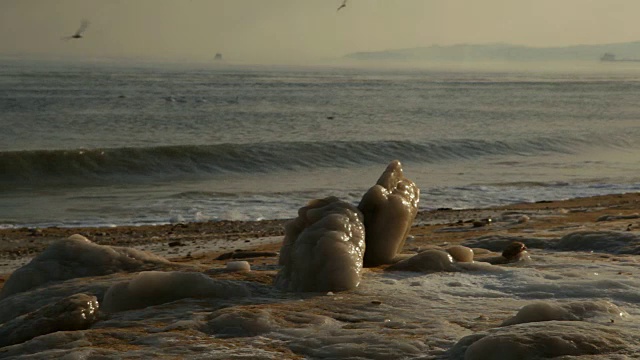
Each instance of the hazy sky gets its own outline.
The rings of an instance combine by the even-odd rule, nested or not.
[[[221,52],[227,60],[249,63],[275,63],[312,62],[339,57],[351,52],[406,48],[419,46],[501,42],[537,46],[553,46],[633,41],[640,40],[640,0],[349,0],[347,7],[335,12],[343,0],[0,0],[0,55],[30,54],[38,56],[115,57],[210,61],[216,52]],[[90,20],[90,25],[83,39],[64,42],[61,37],[75,33],[82,19]]]

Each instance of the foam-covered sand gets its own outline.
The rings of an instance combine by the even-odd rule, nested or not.
[[[454,271],[430,267],[423,271],[389,271],[387,265],[362,269],[360,284],[355,289],[339,292],[283,292],[272,285],[280,268],[277,254],[283,242],[285,221],[197,223],[144,227],[61,229],[13,229],[0,231],[0,286],[7,287],[0,292],[0,358],[100,358],[315,359],[536,359],[556,357],[566,359],[633,359],[640,351],[637,338],[640,328],[640,281],[636,276],[640,251],[640,194],[635,193],[462,211],[444,210],[418,213],[402,251],[407,256],[435,249],[443,252],[458,244],[474,249],[476,259],[497,258],[506,246],[516,240],[527,246],[527,260],[494,266],[486,262],[454,262]],[[70,256],[71,249],[92,257]],[[242,264],[226,264],[235,261],[248,261],[250,271]],[[74,234],[85,236],[89,243],[78,237],[60,242]],[[36,256],[36,261],[18,270]]]

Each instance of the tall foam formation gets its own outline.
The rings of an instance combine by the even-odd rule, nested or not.
[[[283,266],[275,280],[276,287],[290,291],[340,291],[354,288],[359,284],[365,247],[365,237],[363,221],[361,212],[354,206],[335,197],[328,197],[324,199],[311,200],[308,205],[299,209],[297,218],[287,224],[285,228],[285,236],[278,263]]]
[[[407,236],[418,211],[419,189],[414,182],[404,177],[401,164],[398,160],[394,160],[387,167],[376,183],[364,195],[358,207],[363,214],[366,234],[366,250],[364,258],[364,267],[372,267],[392,263],[394,258],[400,251],[404,245]]]
[[[283,266],[275,280],[276,287],[290,291],[340,291],[352,289],[359,285],[363,266],[375,266],[391,263],[402,248],[416,214],[419,197],[419,190],[413,182],[404,177],[400,161],[395,160],[389,164],[375,185],[368,190],[357,207],[333,197],[314,200],[299,210],[297,218],[288,223],[285,229],[285,236],[278,263]]]

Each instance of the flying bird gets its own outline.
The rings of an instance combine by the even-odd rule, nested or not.
[[[83,34],[87,28],[89,24],[90,23],[86,20],[83,20],[81,23],[80,27],[78,29],[73,35],[65,37],[63,37],[64,40],[77,39],[82,38],[83,36]]]
[[[348,0],[343,0],[343,3],[338,7],[336,12],[337,12],[343,8],[345,8]]]

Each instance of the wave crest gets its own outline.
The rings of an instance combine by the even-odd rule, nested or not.
[[[253,144],[234,144],[94,149],[17,151],[0,152],[0,184],[66,184],[113,183],[166,180],[178,178],[208,177],[226,173],[257,173],[290,170],[300,170],[327,167],[345,167],[385,163],[393,159],[422,163],[473,159],[485,156],[526,156],[544,153],[572,153],[587,145],[583,139],[540,138],[520,141],[492,141],[468,139],[433,141],[421,143],[406,141],[371,141],[346,142],[340,141],[308,142],[272,142]]]

